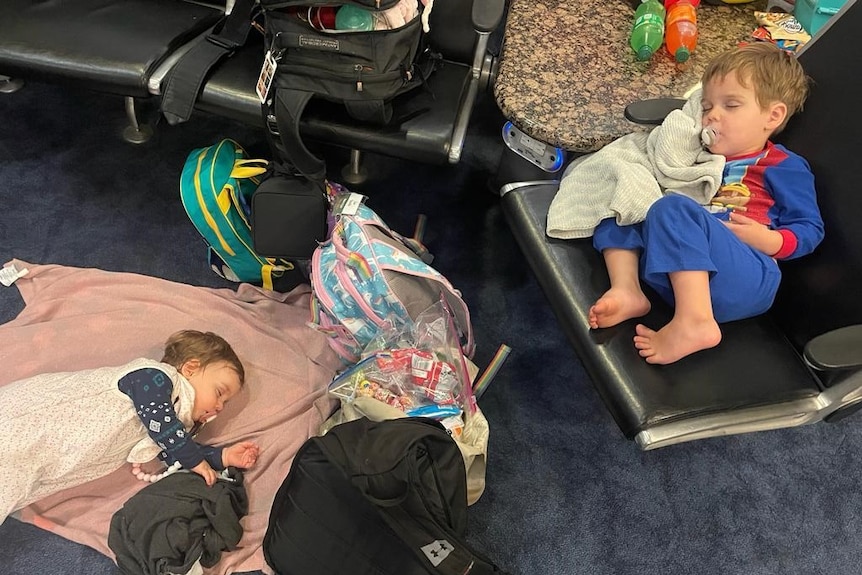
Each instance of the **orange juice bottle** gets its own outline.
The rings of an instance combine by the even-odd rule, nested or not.
[[[676,0],[671,4],[667,11],[665,31],[665,41],[668,52],[680,63],[687,61],[696,48],[698,35],[697,26],[696,5],[690,0]]]

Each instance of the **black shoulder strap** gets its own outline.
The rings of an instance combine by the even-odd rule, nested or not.
[[[324,161],[311,153],[302,140],[300,133],[300,118],[308,102],[312,96],[312,92],[279,88],[278,87],[274,101],[274,112],[280,141],[286,155],[284,159],[295,167],[299,172],[312,181],[324,181],[326,174],[326,167]]]
[[[173,125],[187,121],[190,117],[205,78],[210,69],[223,58],[233,53],[237,47],[242,46],[246,40],[251,27],[252,15],[255,5],[255,0],[237,0],[231,12],[223,21],[221,26],[208,35],[186,52],[172,68],[167,76],[161,103],[161,109],[169,124]]]

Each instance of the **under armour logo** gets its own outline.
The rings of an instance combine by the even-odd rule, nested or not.
[[[420,548],[434,567],[437,567],[454,549],[448,541],[444,540],[435,540],[435,541]]]

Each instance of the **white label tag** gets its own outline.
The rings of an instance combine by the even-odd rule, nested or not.
[[[360,194],[351,193],[346,200],[341,211],[341,213],[348,215],[355,215],[357,212],[359,207],[362,203],[364,196]]]
[[[0,283],[6,287],[10,287],[18,279],[27,274],[29,270],[25,268],[19,271],[14,264],[9,265],[0,269]]]
[[[268,97],[269,93],[277,66],[277,62],[273,56],[271,50],[267,50],[259,77],[256,86],[256,92],[261,103],[265,103]]]

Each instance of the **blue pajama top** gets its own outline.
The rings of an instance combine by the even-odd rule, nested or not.
[[[722,185],[715,200],[731,205],[741,206],[742,214],[781,233],[785,243],[773,257],[779,260],[797,258],[811,253],[824,237],[824,226],[816,200],[814,177],[806,160],[782,146],[769,142],[763,150],[747,156],[728,157],[724,168]]]

